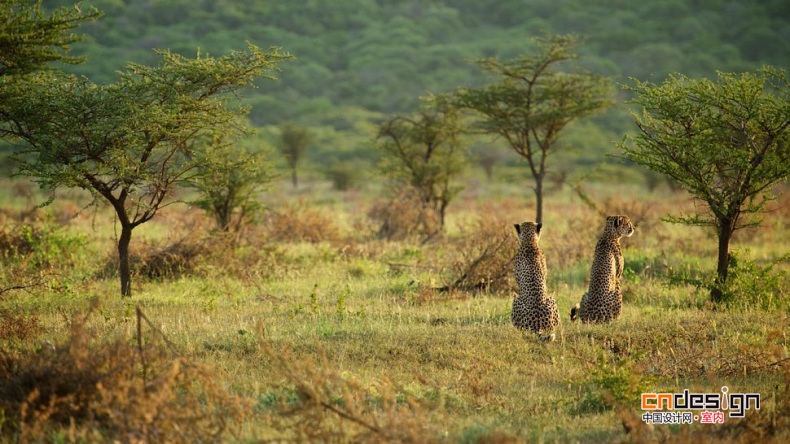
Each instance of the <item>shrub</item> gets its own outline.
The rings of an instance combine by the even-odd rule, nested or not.
[[[634,361],[629,358],[621,358],[613,363],[607,362],[606,357],[602,356],[583,384],[583,394],[571,408],[572,413],[578,415],[592,413],[601,413],[615,408],[619,406],[630,406],[636,400],[640,399],[641,393],[647,392],[649,387],[649,378],[641,374],[634,369]]]
[[[702,277],[683,271],[670,275],[669,286],[691,285],[699,290],[703,289],[708,290],[718,289],[723,295],[722,303],[732,307],[759,308],[766,310],[787,309],[790,302],[782,296],[786,291],[786,271],[775,268],[780,262],[790,262],[790,253],[785,255],[765,266],[761,266],[749,259],[739,257],[738,252],[730,252],[730,259],[728,280],[723,284],[719,283],[714,277]]]
[[[493,292],[509,291],[515,289],[513,266],[515,254],[518,248],[518,240],[514,230],[512,222],[501,217],[491,217],[487,215],[479,218],[474,224],[461,226],[461,235],[453,244],[454,251],[451,256],[451,266],[453,282],[444,289],[471,290],[483,290]]]
[[[718,284],[714,279],[709,286],[719,285],[724,297],[723,301],[730,306],[759,307],[765,310],[784,309],[790,308],[790,302],[781,296],[786,294],[786,271],[776,267],[780,262],[790,263],[790,254],[786,254],[778,259],[765,266],[761,266],[745,257],[741,258],[736,252],[731,252],[730,257],[730,269],[727,282],[723,285]]]
[[[300,201],[294,204],[282,204],[279,209],[268,212],[264,218],[263,224],[266,232],[272,239],[285,242],[302,242],[319,243],[325,241],[332,242],[340,240],[341,236],[340,230],[333,220],[320,211],[308,208],[304,201]]]
[[[400,241],[412,239],[426,240],[441,232],[441,221],[438,213],[423,202],[416,190],[408,187],[403,187],[395,195],[388,199],[375,203],[368,212],[368,217],[378,226],[377,237],[391,241]]]
[[[139,242],[135,249],[137,254],[133,255],[134,269],[137,274],[151,279],[174,278],[193,274],[196,270],[199,258],[207,253],[206,241],[188,237],[161,248],[155,248],[152,242]]]
[[[37,270],[73,265],[77,259],[77,254],[87,243],[85,236],[68,233],[63,230],[43,224],[21,224],[3,228],[0,232],[0,258],[7,262],[24,262],[26,267]]]
[[[351,161],[343,161],[333,160],[324,171],[325,176],[330,180],[335,190],[342,191],[346,191],[358,185],[363,179],[363,172],[369,169],[370,165],[366,162],[361,160]]]

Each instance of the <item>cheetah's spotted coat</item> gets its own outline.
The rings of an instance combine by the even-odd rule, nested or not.
[[[554,335],[553,331],[559,321],[558,311],[555,299],[547,295],[546,284],[546,264],[544,255],[538,243],[542,224],[537,224],[532,221],[514,225],[519,236],[519,248],[515,257],[515,275],[519,290],[518,296],[514,299],[512,307],[512,324],[522,330],[530,330],[536,333],[544,340],[554,340]]]
[[[582,298],[581,302],[572,308],[570,316],[572,321],[578,318],[585,323],[591,322],[596,323],[612,322],[619,317],[622,306],[622,294],[620,281],[622,276],[624,263],[622,251],[619,240],[623,236],[630,237],[635,230],[628,216],[607,216],[605,227],[596,245],[593,263],[591,269],[589,290]]]

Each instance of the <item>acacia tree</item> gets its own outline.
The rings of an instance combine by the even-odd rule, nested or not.
[[[298,187],[297,167],[308,147],[311,142],[311,136],[308,130],[290,123],[286,123],[280,126],[280,142],[279,146],[281,152],[284,156],[288,165],[291,170],[292,184],[294,188]]]
[[[478,123],[483,132],[501,137],[519,155],[526,159],[534,182],[533,190],[536,197],[536,221],[541,224],[543,215],[544,180],[547,174],[547,161],[549,156],[561,146],[557,142],[563,130],[572,122],[605,109],[612,104],[613,87],[610,79],[583,72],[565,72],[558,70],[562,63],[575,60],[579,57],[574,53],[578,40],[576,36],[551,36],[547,38],[536,38],[537,51],[535,55],[529,55],[505,61],[489,58],[476,61],[480,67],[498,76],[498,81],[479,88],[463,88],[456,91],[457,105],[475,111],[482,116],[482,121]]]
[[[41,3],[28,0],[0,0],[0,76],[26,74],[41,69],[49,62],[57,61],[71,64],[83,62],[83,58],[69,56],[68,51],[71,44],[80,41],[83,37],[70,31],[85,22],[98,18],[102,14],[94,8],[83,10],[76,6],[69,8],[58,8],[47,15],[41,11]]]
[[[633,102],[642,107],[642,113],[633,115],[639,133],[620,144],[626,158],[669,177],[706,204],[693,215],[668,218],[672,221],[715,228],[718,238],[717,278],[711,289],[711,297],[714,302],[722,301],[729,268],[729,246],[733,233],[739,229],[759,225],[757,214],[764,210],[766,203],[775,198],[772,187],[790,175],[790,85],[785,71],[767,67],[757,73],[719,73],[716,81],[705,79],[696,80],[681,76],[671,76],[660,85],[636,81],[626,89],[636,94]]]
[[[380,140],[379,146],[385,154],[383,165],[383,169],[387,175],[412,187],[418,194],[424,205],[436,212],[439,217],[440,225],[444,226],[446,209],[451,201],[462,189],[454,183],[455,178],[462,172],[466,164],[460,138],[459,113],[442,98],[428,97],[423,99],[423,106],[412,116],[394,116],[380,126],[377,138]]]
[[[43,72],[29,75],[4,85],[6,99],[0,105],[0,135],[21,143],[16,155],[20,165],[20,173],[33,178],[42,188],[77,187],[90,191],[97,202],[103,200],[114,209],[122,230],[117,245],[122,296],[131,296],[131,286],[128,249],[133,229],[153,218],[159,209],[175,201],[172,194],[177,184],[198,173],[198,166],[212,159],[194,156],[191,142],[219,130],[230,134],[243,130],[238,124],[238,116],[247,110],[229,103],[233,95],[259,77],[271,77],[279,62],[291,57],[275,48],[265,51],[249,44],[247,51],[234,52],[219,58],[198,55],[194,60],[161,50],[162,61],[157,67],[129,63],[115,84],[97,85],[84,78],[57,72]]]

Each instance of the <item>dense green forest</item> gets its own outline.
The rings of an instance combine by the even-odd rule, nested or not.
[[[763,64],[790,67],[790,3],[782,0],[667,0],[644,2],[617,0],[503,0],[484,2],[473,0],[304,0],[280,1],[226,0],[95,0],[83,2],[82,7],[93,5],[104,12],[104,17],[79,29],[88,39],[74,47],[74,54],[88,56],[86,64],[64,67],[98,82],[111,82],[126,62],[155,63],[154,48],[165,48],[192,57],[199,51],[217,56],[244,47],[246,40],[262,47],[277,46],[294,55],[296,60],[286,63],[277,83],[261,82],[260,88],[247,94],[252,124],[263,127],[290,121],[313,128],[317,137],[312,155],[323,160],[370,155],[369,141],[382,114],[411,112],[417,106],[419,96],[487,81],[472,60],[493,56],[507,58],[528,52],[532,37],[548,33],[583,35],[586,39],[580,50],[582,66],[594,73],[612,76],[618,83],[627,82],[629,77],[660,82],[667,74],[678,72],[693,77],[712,76],[716,70],[738,72],[757,69]],[[570,132],[569,139],[582,152],[608,150],[629,126],[629,120],[621,105]],[[45,0],[47,8],[74,3],[67,0]]]

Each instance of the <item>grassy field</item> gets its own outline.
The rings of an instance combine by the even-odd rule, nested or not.
[[[742,265],[743,285],[730,305],[711,307],[706,290],[687,284],[668,285],[673,276],[697,277],[715,270],[715,238],[702,229],[661,223],[667,212],[694,208],[687,196],[661,188],[651,192],[635,187],[592,186],[587,190],[599,212],[567,189],[548,196],[541,242],[548,261],[549,290],[557,299],[562,317],[554,343],[544,344],[510,325],[510,307],[515,288],[510,274],[487,288],[436,290],[453,282],[488,248],[499,248],[498,255],[486,256],[480,276],[491,276],[512,257],[517,240],[511,224],[533,218],[532,193],[508,184],[472,185],[450,207],[447,234],[422,242],[418,239],[385,240],[375,237],[377,225],[366,216],[373,203],[372,192],[333,192],[324,183],[308,183],[299,192],[273,193],[266,197],[271,212],[234,242],[212,232],[211,221],[198,211],[175,205],[134,232],[135,276],[132,298],[122,300],[116,275],[112,215],[105,210],[77,212],[87,200],[75,192],[64,196],[49,207],[32,213],[22,186],[4,182],[2,235],[0,357],[0,433],[2,441],[102,442],[288,441],[541,442],[700,442],[786,442],[790,437],[787,260],[757,279]],[[592,252],[604,220],[602,214],[629,214],[638,227],[634,236],[624,240],[624,314],[612,325],[584,325],[567,320],[570,309],[584,293]],[[723,424],[649,425],[641,420],[640,393],[720,392],[723,385],[732,393],[761,393],[761,408],[741,420],[726,417]],[[761,229],[738,233],[733,247],[741,264],[752,263],[759,270],[787,254],[790,235],[790,200],[786,195],[765,217]]]

